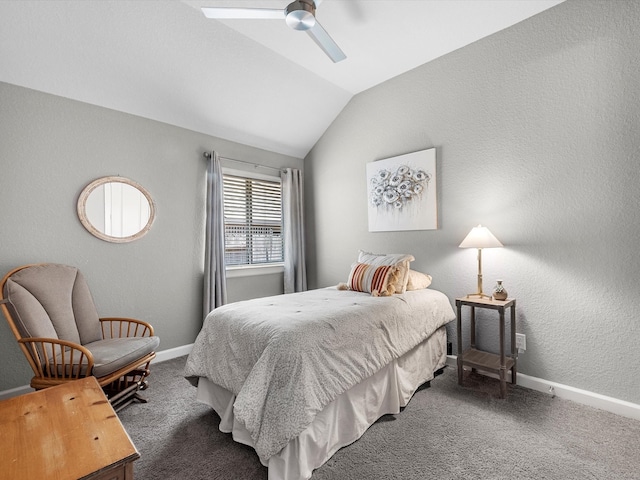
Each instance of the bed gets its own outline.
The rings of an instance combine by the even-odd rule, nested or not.
[[[197,399],[211,406],[220,417],[219,430],[233,434],[234,440],[254,448],[262,464],[267,466],[269,480],[290,480],[307,479],[339,449],[355,441],[382,415],[399,413],[420,385],[431,380],[446,361],[446,324],[455,318],[450,302],[442,292],[426,288],[385,296],[374,296],[370,293],[331,287],[304,292],[257,299],[222,306],[211,312],[206,319],[186,363],[184,375],[197,389]]]

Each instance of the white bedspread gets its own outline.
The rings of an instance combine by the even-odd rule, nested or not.
[[[427,338],[439,327],[454,319],[455,315],[447,297],[440,292],[428,289],[408,292],[390,297],[374,297],[363,293],[326,288],[306,292],[252,300],[226,305],[215,310],[208,315],[186,363],[185,376],[195,384],[198,377],[204,377],[236,394],[234,414],[245,426],[254,441],[256,451],[264,463],[301,432],[325,406],[346,390],[375,373],[393,359],[399,357]]]

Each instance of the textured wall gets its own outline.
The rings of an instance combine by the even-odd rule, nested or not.
[[[569,0],[559,6],[355,96],[305,160],[309,227],[309,273],[311,286],[328,286],[345,280],[360,248],[378,251],[409,252],[415,254],[414,268],[434,275],[434,286],[453,299],[475,290],[476,254],[474,250],[456,248],[472,226],[482,222],[503,242],[506,248],[483,251],[485,292],[500,278],[518,303],[518,331],[527,335],[527,351],[520,358],[520,372],[640,404],[640,385],[633,371],[640,365],[640,300],[637,283],[640,267],[637,245],[640,234],[640,161],[640,2]],[[436,146],[440,228],[436,230],[393,233],[368,233],[365,167],[367,162]],[[478,339],[481,346],[496,351],[497,320],[481,311]],[[455,326],[448,331],[455,346]]]
[[[78,266],[87,278],[101,316],[132,316],[152,321],[161,340],[160,350],[192,343],[202,323],[202,289],[205,179],[206,163],[201,153],[214,148],[225,156],[279,168],[285,166],[302,168],[302,160],[275,154],[126,114],[6,84],[0,82],[0,161],[3,165],[0,180],[0,275],[21,264],[41,262],[58,262]],[[150,232],[140,240],[125,244],[107,243],[92,236],[83,228],[76,215],[76,202],[83,187],[96,178],[107,175],[119,175],[133,179],[149,190],[157,205],[157,218]],[[0,322],[0,391],[30,383],[31,372],[3,318]],[[250,290],[238,279],[229,279],[230,297],[238,299],[282,292],[282,275],[272,275],[251,283]]]

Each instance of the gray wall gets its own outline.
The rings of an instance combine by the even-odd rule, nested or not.
[[[260,150],[157,122],[0,82],[0,160],[2,167],[0,178],[0,275],[19,265],[41,262],[56,262],[74,265],[82,270],[89,282],[100,316],[131,316],[151,321],[161,339],[161,350],[193,343],[202,323],[202,288],[206,162],[201,153],[214,148],[224,156],[278,168],[286,166],[302,168],[302,160]],[[91,180],[108,175],[119,175],[130,178],[146,187],[156,202],[157,218],[150,232],[140,240],[125,244],[111,244],[95,238],[82,227],[76,215],[76,202],[81,191]],[[4,319],[0,323],[0,391],[28,384],[32,374]],[[229,295],[232,300],[282,293],[282,275],[271,275],[253,279],[229,279]],[[235,163],[229,167],[243,168]]]
[[[433,287],[453,298],[475,291],[476,251],[456,248],[474,224],[487,225],[506,247],[483,251],[485,291],[490,291],[499,277],[518,304],[518,331],[527,335],[527,351],[521,355],[519,365],[522,373],[640,404],[640,384],[635,376],[640,360],[639,289],[640,187],[640,2],[570,0],[528,20],[355,96],[305,160],[309,246],[309,279],[311,286],[329,286],[345,280],[359,249],[412,253],[416,258],[413,268],[434,275]],[[369,162],[431,147],[437,147],[439,230],[384,233],[368,233],[365,165]],[[497,320],[482,312],[479,330],[479,345],[496,351]],[[455,345],[455,323],[447,330]]]

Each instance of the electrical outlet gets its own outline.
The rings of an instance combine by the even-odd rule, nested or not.
[[[522,334],[516,333],[516,348],[517,348],[519,352],[524,352],[526,349],[526,338],[525,334]]]

